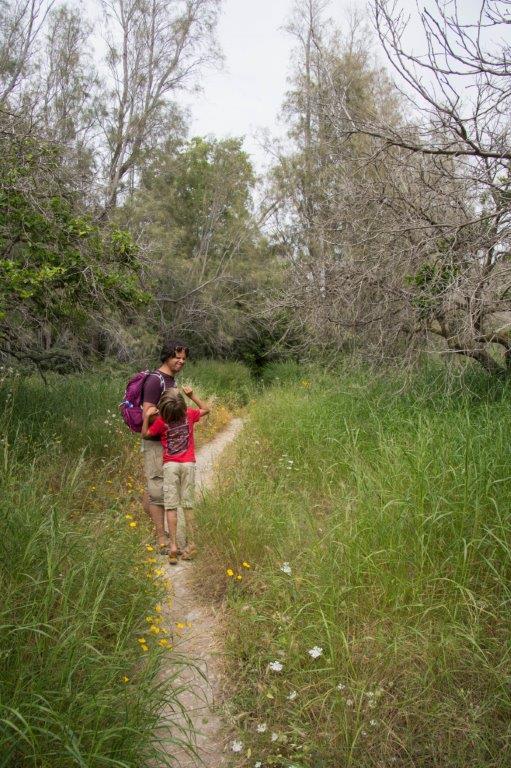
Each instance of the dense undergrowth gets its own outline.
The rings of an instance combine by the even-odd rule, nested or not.
[[[265,372],[271,387],[250,409],[249,421],[214,494],[203,505],[199,521],[206,555],[199,561],[201,583],[210,585],[211,596],[227,594],[229,607],[227,639],[232,687],[232,718],[240,733],[232,757],[235,766],[271,765],[316,768],[410,766],[452,768],[503,768],[511,763],[510,633],[511,563],[511,415],[509,386],[469,372],[457,381],[432,368],[407,381],[398,375],[376,379],[363,371],[342,371],[330,375],[279,365]]]
[[[117,411],[127,376],[107,373],[49,377],[46,383],[35,376],[27,379],[7,372],[0,388],[1,440],[0,460],[0,768],[143,767],[158,754],[158,766],[166,764],[153,733],[162,705],[176,706],[172,676],[165,685],[156,677],[161,654],[167,654],[176,671],[183,662],[171,652],[171,638],[156,630],[169,587],[159,561],[151,547],[151,532],[141,512],[139,440],[123,426]],[[186,371],[186,382],[199,385],[201,395],[213,397],[217,404],[205,428],[196,430],[199,441],[207,439],[230,419],[229,408],[247,396],[248,375],[243,367],[197,364]],[[183,739],[186,735],[173,727],[169,733],[158,732],[166,741]]]

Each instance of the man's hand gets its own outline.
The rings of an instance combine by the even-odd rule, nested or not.
[[[184,393],[187,397],[191,398],[193,394],[193,390],[192,388],[187,386],[183,386],[182,389]]]

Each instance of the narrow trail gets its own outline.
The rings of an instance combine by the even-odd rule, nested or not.
[[[185,690],[178,697],[191,721],[173,711],[163,711],[162,716],[162,731],[165,725],[173,724],[173,730],[184,730],[178,737],[193,744],[197,755],[190,753],[172,743],[162,743],[162,751],[174,757],[176,768],[221,768],[227,764],[225,749],[224,725],[218,708],[221,698],[221,658],[220,625],[218,613],[213,606],[203,604],[195,594],[190,583],[194,566],[193,562],[179,562],[177,566],[165,565],[173,586],[171,606],[165,610],[164,623],[174,635],[174,649],[193,664],[184,666],[174,682]],[[242,419],[233,419],[227,428],[197,452],[196,475],[197,492],[199,496],[212,485],[214,474],[214,463],[229,443],[233,441],[242,428]],[[184,539],[180,522],[178,523],[178,541]],[[174,665],[171,670],[162,669],[163,679],[169,671],[175,672]],[[179,629],[177,625],[186,625]]]

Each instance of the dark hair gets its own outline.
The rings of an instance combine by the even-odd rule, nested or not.
[[[175,388],[170,388],[163,393],[158,404],[158,408],[160,415],[164,422],[168,424],[177,422],[185,417],[187,408],[185,400],[181,392]]]
[[[169,339],[165,341],[161,350],[160,357],[161,362],[163,363],[169,358],[175,357],[177,353],[181,352],[185,352],[187,358],[189,354],[189,349],[183,341],[176,339]]]

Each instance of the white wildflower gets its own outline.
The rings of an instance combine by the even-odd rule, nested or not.
[[[279,734],[274,732],[271,735],[271,740],[272,742],[276,742],[278,740],[279,736]]]
[[[254,764],[254,768],[261,768],[262,766],[262,765],[261,761],[258,761]]]
[[[266,732],[267,728],[267,724],[265,723],[261,723],[257,725],[256,730],[258,733],[262,733]]]
[[[312,657],[310,658],[316,659],[320,657],[323,653],[323,649],[322,648],[318,646],[314,646],[314,647],[308,650],[308,654]]]
[[[377,726],[378,722],[377,720],[373,719],[370,720],[370,725],[373,727]]]
[[[337,690],[341,691],[345,690],[346,686],[342,683],[339,683],[337,686]]]
[[[292,571],[291,567],[289,562],[285,562],[281,565],[280,570],[287,575],[291,575]]]
[[[352,707],[354,703],[352,699],[348,699],[346,700],[346,704],[348,707]]]
[[[281,672],[283,668],[283,664],[279,661],[271,661],[268,666],[271,671],[276,672]]]
[[[287,700],[292,701],[297,698],[297,694],[298,695],[296,690],[294,690],[290,692],[287,697]]]
[[[238,740],[234,740],[231,744],[231,750],[235,753],[240,753],[243,749],[243,742],[242,742]]]

